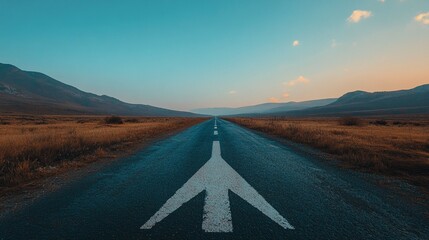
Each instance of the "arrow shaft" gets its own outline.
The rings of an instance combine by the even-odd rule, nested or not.
[[[231,213],[230,209],[230,205],[228,193],[228,189],[226,188],[211,187],[206,190],[206,193],[203,218],[202,229],[207,232],[232,232],[233,230]]]

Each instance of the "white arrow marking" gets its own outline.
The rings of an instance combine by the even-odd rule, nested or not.
[[[219,141],[213,142],[212,155],[211,159],[202,167],[157,211],[140,229],[150,229],[157,223],[161,221],[170,214],[204,190],[206,191],[202,229],[206,232],[232,232],[233,230],[228,191],[229,189],[266,215],[275,222],[286,229],[294,229],[294,227],[284,218],[249,184],[229,165],[222,159]]]
[[[218,130],[214,131],[214,135],[218,135],[218,131],[216,131]]]

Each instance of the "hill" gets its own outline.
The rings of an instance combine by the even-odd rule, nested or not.
[[[198,109],[192,110],[192,112],[200,114],[220,116],[234,115],[257,114],[265,114],[296,110],[298,110],[313,107],[326,105],[331,103],[337,100],[332,98],[330,99],[324,99],[307,101],[299,102],[275,103],[265,103],[257,105],[248,106],[235,108],[208,108]]]
[[[429,83],[412,89],[395,91],[373,92],[358,91],[350,92],[345,94],[334,102],[325,106],[316,107],[295,111],[287,111],[275,113],[275,115],[296,116],[327,116],[350,115],[368,115],[386,115],[409,114],[429,114]]]
[[[147,116],[179,116],[188,117],[197,115],[190,113],[160,108],[148,105],[125,103],[115,98],[104,95],[101,96],[83,91],[54,79],[44,74],[37,72],[24,71],[12,65],[6,64],[0,64],[0,114],[10,113],[27,114],[97,114]]]

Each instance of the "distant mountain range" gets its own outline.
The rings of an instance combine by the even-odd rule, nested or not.
[[[429,83],[409,90],[377,92],[372,93],[363,91],[358,91],[347,93],[337,99],[334,98],[300,102],[276,103],[267,103],[258,105],[236,108],[212,108],[191,110],[192,112],[201,114],[227,116],[258,116],[262,117],[277,116],[295,116],[299,117],[312,116],[360,116],[383,115],[412,114],[429,114]]]
[[[41,73],[36,72],[24,71],[12,65],[6,64],[0,64],[0,114],[12,114],[16,113],[21,114],[99,114],[141,116],[179,116],[188,117],[197,115],[192,113],[172,110],[155,107],[147,105],[125,103],[115,98],[104,95],[101,96],[94,94],[82,91],[72,86],[63,83]]]
[[[274,103],[267,103],[251,106],[235,108],[209,108],[192,110],[193,113],[165,109],[147,105],[125,103],[115,98],[104,95],[98,95],[82,91],[72,86],[63,83],[41,73],[21,70],[13,65],[5,64],[0,64],[0,114],[72,114],[113,115],[144,116],[201,116],[197,114],[224,116],[228,115],[251,116],[326,116],[367,115],[419,114],[429,114],[429,83],[409,90],[378,92],[373,93],[361,91],[349,92],[337,99],[332,98],[300,102]]]
[[[196,109],[190,111],[192,112],[206,115],[223,116],[229,115],[262,114],[268,114],[298,110],[319,106],[323,106],[332,103],[337,99],[333,98],[330,98],[328,99],[324,99],[308,101],[298,102],[276,103],[267,103],[256,105],[234,108],[208,108]]]
[[[376,92],[372,93],[363,91],[358,91],[347,93],[334,102],[325,106],[316,107],[294,111],[280,112],[275,115],[294,116],[340,116],[353,115],[357,116],[384,115],[411,114],[429,114],[429,84],[425,84],[412,89],[406,90],[392,91]]]

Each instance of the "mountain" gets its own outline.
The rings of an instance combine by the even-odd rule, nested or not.
[[[282,112],[298,110],[315,107],[328,105],[336,101],[338,99],[334,98],[330,98],[326,99],[323,99],[306,101],[298,102],[291,102],[285,103],[280,106],[271,109],[264,112],[262,113],[271,113]]]
[[[255,114],[265,114],[303,109],[313,107],[326,105],[332,103],[337,99],[325,99],[315,100],[300,102],[274,103],[266,103],[257,105],[249,106],[234,108],[207,108],[191,110],[192,112],[200,114],[208,115],[223,116],[232,115]]]
[[[266,111],[276,107],[280,106],[279,103],[266,103],[262,104],[244,107],[232,108],[223,107],[217,108],[204,108],[191,110],[191,112],[201,114],[217,116],[234,115],[238,114],[251,113],[257,113]]]
[[[334,102],[325,106],[316,107],[295,111],[278,112],[274,115],[297,116],[326,116],[349,115],[376,115],[411,114],[429,114],[429,83],[412,89],[395,91],[374,92],[356,91],[345,94]]]
[[[11,113],[40,114],[95,114],[141,116],[197,116],[192,113],[170,110],[146,105],[125,103],[115,98],[104,95],[100,96],[92,93],[85,92],[56,80],[44,74],[36,72],[24,71],[12,65],[6,64],[0,64],[0,114]]]

